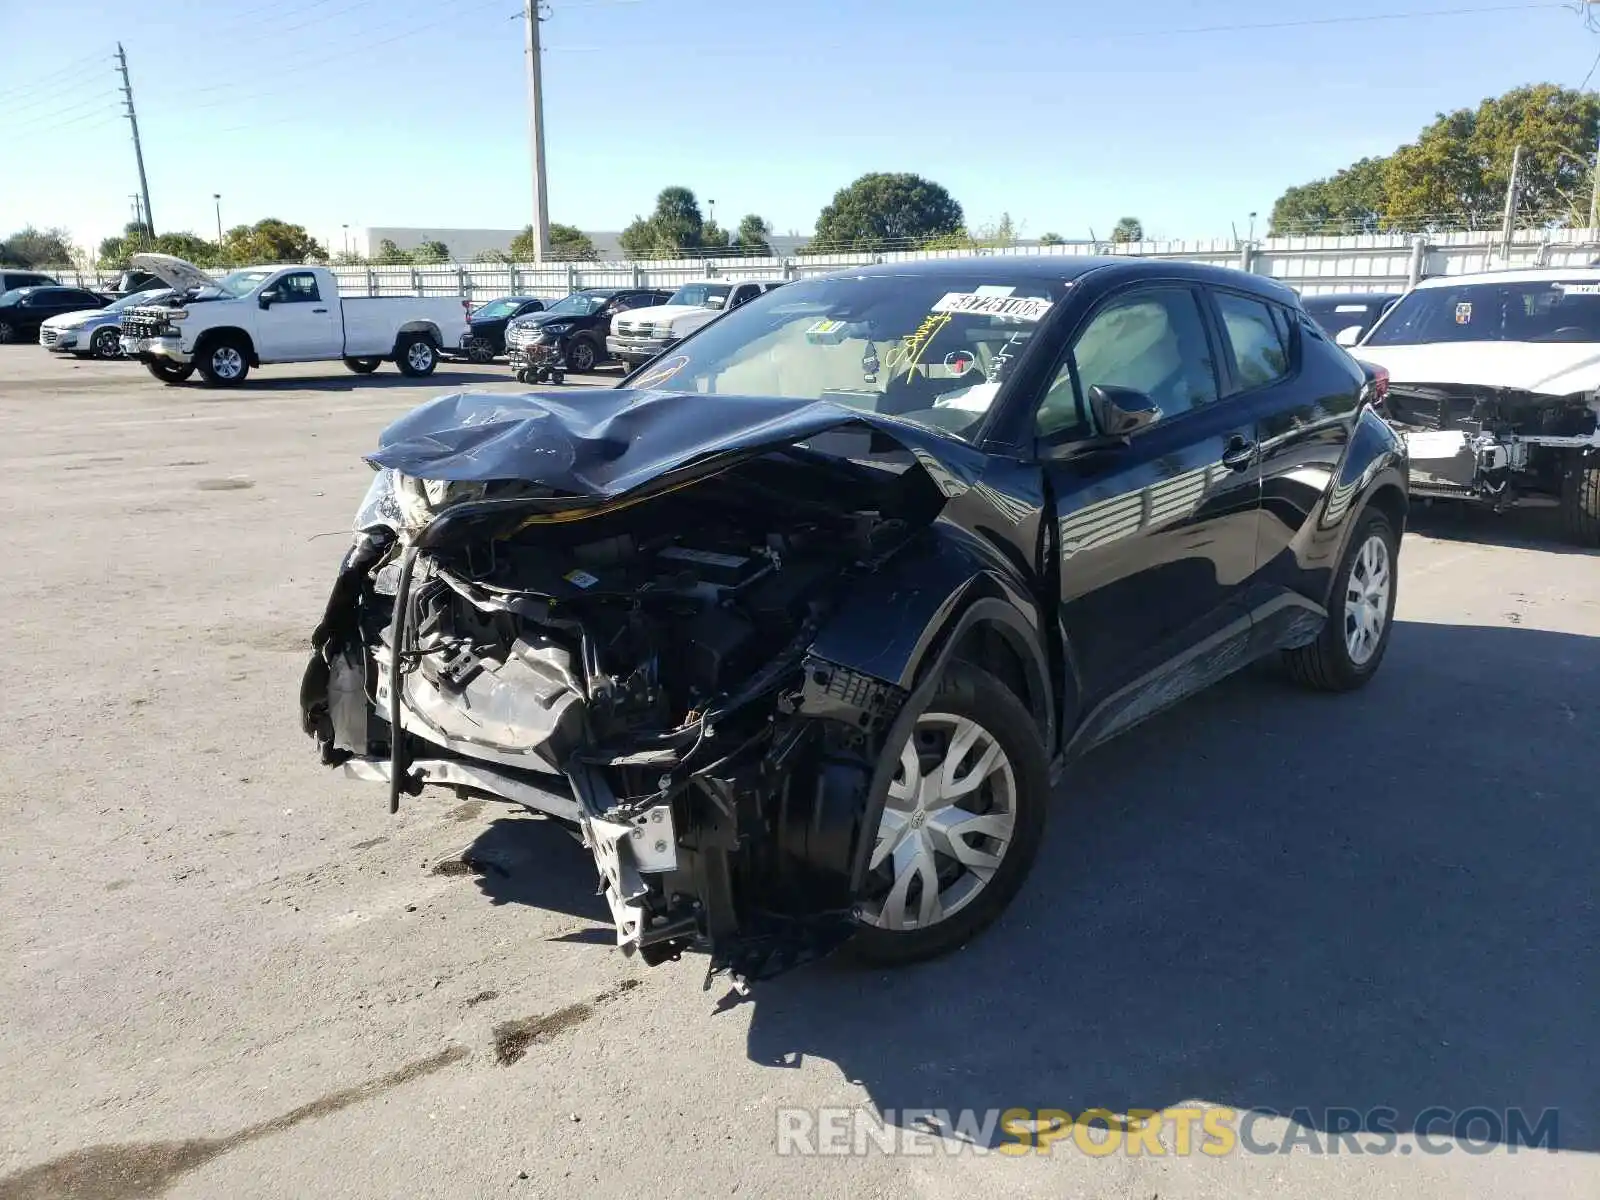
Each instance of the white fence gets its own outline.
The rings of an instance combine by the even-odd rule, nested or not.
[[[1022,246],[977,252],[986,254],[1070,257],[1104,253],[1211,263],[1275,277],[1308,294],[1350,291],[1400,291],[1425,278],[1504,268],[1544,266],[1583,267],[1600,257],[1600,231],[1583,229],[1517,231],[1507,255],[1497,232],[1459,232],[1446,234],[1268,238],[1249,244],[1228,239],[1090,245]],[[683,282],[708,276],[793,279],[871,263],[966,256],[971,251],[910,251],[889,253],[849,253],[779,258],[652,260],[598,263],[395,266],[333,266],[346,295],[447,295],[479,300],[518,294],[556,299],[580,288],[612,286],[674,287]],[[76,282],[94,287],[96,276],[79,276]]]

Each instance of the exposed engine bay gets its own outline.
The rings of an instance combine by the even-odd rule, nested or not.
[[[1385,416],[1405,436],[1411,463],[1411,490],[1415,496],[1476,500],[1500,510],[1531,498],[1556,502],[1562,491],[1563,472],[1573,457],[1600,447],[1600,398],[1596,394],[1554,395],[1516,389],[1462,384],[1389,383]]]
[[[562,507],[559,493],[527,483],[443,484],[381,470],[318,631],[302,694],[302,716],[325,761],[391,788],[391,806],[430,783],[519,802],[570,824],[593,853],[622,947],[656,963],[698,943],[737,978],[761,978],[827,952],[850,935],[871,788],[886,731],[906,697],[898,687],[815,657],[812,643],[858,579],[924,537],[944,498],[926,472],[912,465],[888,470],[788,446],[666,489],[648,499]]]

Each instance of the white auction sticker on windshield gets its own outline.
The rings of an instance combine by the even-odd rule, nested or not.
[[[1600,295],[1600,283],[1594,284],[1584,284],[1571,283],[1555,285],[1565,295],[1591,296]]]
[[[989,296],[973,293],[948,293],[931,307],[933,313],[960,313],[1006,317],[1029,321],[1038,321],[1050,310],[1053,301],[1035,297]]]

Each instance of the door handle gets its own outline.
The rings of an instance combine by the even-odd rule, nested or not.
[[[1236,434],[1230,438],[1220,460],[1222,464],[1230,470],[1239,471],[1246,469],[1256,461],[1259,453],[1259,444]]]
[[[326,308],[314,308],[312,313],[324,314],[328,311]]]

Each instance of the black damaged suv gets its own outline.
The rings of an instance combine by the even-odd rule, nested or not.
[[[1408,493],[1403,448],[1374,408],[1374,385],[1277,282],[1229,270],[1137,259],[987,258],[878,265],[792,283],[712,322],[607,393],[443,396],[389,426],[368,460],[377,472],[313,643],[301,715],[325,762],[387,787],[392,805],[430,785],[510,800],[571,824],[592,852],[624,948],[653,963],[699,946],[738,977],[766,977],[845,942],[880,963],[914,960],[956,947],[996,918],[1021,885],[1041,841],[1054,773],[1097,744],[1255,660],[1277,655],[1299,682],[1332,692],[1359,689],[1380,667],[1390,635]]]

